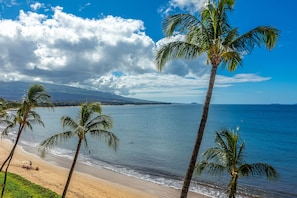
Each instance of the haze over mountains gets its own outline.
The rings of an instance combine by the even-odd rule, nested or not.
[[[37,83],[44,85],[46,89],[51,96],[54,103],[59,104],[77,104],[88,101],[89,102],[95,101],[100,102],[103,104],[159,104],[164,103],[160,102],[150,101],[124,97],[117,95],[98,91],[94,91],[78,88],[61,85],[57,85],[44,83]],[[6,100],[15,101],[20,101],[27,91],[30,86],[35,83],[21,82],[0,82],[0,97]]]

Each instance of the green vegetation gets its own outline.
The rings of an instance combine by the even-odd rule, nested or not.
[[[211,174],[216,175],[220,175],[224,174],[231,175],[230,181],[228,185],[228,190],[229,198],[235,198],[236,193],[237,189],[237,182],[238,178],[243,177],[249,177],[258,176],[265,177],[269,179],[277,179],[278,175],[275,169],[271,166],[267,164],[263,163],[255,163],[249,164],[245,162],[244,155],[245,143],[239,140],[238,129],[235,133],[229,130],[222,130],[216,133],[215,142],[218,146],[207,150],[202,154],[205,159],[201,161],[197,164],[195,168],[195,172],[199,175],[204,171]]]
[[[4,167],[6,165],[2,188],[1,197],[3,197],[5,191],[7,178],[7,173],[17,145],[24,129],[28,128],[32,131],[32,124],[35,123],[45,126],[40,117],[33,109],[40,105],[52,106],[51,97],[47,93],[45,89],[42,85],[36,84],[29,87],[28,91],[19,108],[17,109],[16,114],[8,115],[4,116],[4,121],[2,118],[0,122],[5,122],[7,126],[3,129],[2,136],[7,136],[9,130],[13,128],[18,127],[17,131],[17,136],[12,149],[10,153],[1,166],[0,170],[1,172]]]
[[[166,17],[162,22],[163,32],[166,37],[173,37],[176,33],[185,35],[179,40],[173,39],[159,48],[156,55],[155,60],[158,70],[162,70],[164,66],[168,61],[181,58],[191,60],[206,54],[207,63],[211,65],[211,70],[207,93],[204,103],[201,120],[192,154],[182,189],[180,198],[186,198],[192,177],[207,121],[209,108],[218,67],[220,66],[234,72],[238,66],[242,65],[242,60],[244,56],[251,53],[255,47],[264,45],[268,49],[272,49],[275,45],[279,35],[279,31],[273,27],[261,26],[255,28],[241,35],[239,33],[239,29],[232,27],[228,20],[228,12],[232,11],[236,0],[217,0],[215,1],[208,1],[208,4],[199,11],[198,17],[188,14],[177,14]]]
[[[24,197],[28,198],[32,197],[33,198],[45,198],[43,197],[50,198],[57,198],[61,197],[56,193],[48,189],[44,188],[29,181],[25,179],[18,175],[12,173],[8,173],[9,181],[7,184],[4,198],[24,198]],[[0,179],[2,179],[3,181],[4,175],[3,171],[0,174]]]
[[[15,109],[19,107],[20,105],[21,104],[17,102],[7,101],[3,100],[5,99],[0,98],[0,119],[1,117],[0,123],[2,119],[3,120],[5,120],[7,115],[7,110],[11,109]]]
[[[80,112],[75,120],[68,116],[63,116],[61,119],[62,125],[65,129],[66,126],[69,130],[64,132],[59,133],[50,137],[42,142],[39,150],[43,155],[51,148],[59,143],[64,142],[75,136],[78,136],[78,141],[75,155],[73,161],[64,190],[62,196],[63,198],[66,196],[68,187],[70,183],[71,179],[81,146],[82,142],[88,148],[87,137],[88,133],[92,138],[96,139],[101,138],[107,142],[108,146],[116,150],[117,149],[118,139],[113,133],[106,130],[112,128],[112,121],[110,116],[102,115],[102,109],[100,103],[92,103],[86,103],[82,104]]]

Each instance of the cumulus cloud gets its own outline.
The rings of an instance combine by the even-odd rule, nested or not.
[[[9,20],[2,20],[0,23],[0,28],[4,30],[0,34],[0,44],[5,47],[0,49],[0,60],[6,73],[18,71],[28,75],[38,75],[47,80],[60,83],[67,83],[71,81],[75,82],[85,78],[93,77],[94,78],[118,70],[131,73],[142,73],[154,70],[154,66],[152,61],[155,45],[151,38],[145,35],[143,22],[139,20],[125,19],[118,17],[108,16],[104,18],[96,20],[85,19],[64,13],[60,7],[55,7],[52,18],[47,18],[47,16],[33,12],[28,12],[20,11],[19,20],[15,21]]]
[[[95,19],[87,19],[63,12],[63,8],[54,6],[52,16],[37,13],[39,8],[44,8],[42,4],[35,3],[31,6],[32,12],[20,11],[17,20],[5,19],[0,20],[0,80],[5,81],[31,81],[61,84],[114,93],[131,97],[154,100],[165,101],[173,97],[183,97],[188,98],[199,95],[203,95],[209,78],[209,68],[205,65],[206,56],[190,61],[177,60],[169,62],[160,73],[155,69],[154,56],[157,48],[171,40],[165,39],[156,42],[146,35],[144,21],[111,16]],[[218,76],[216,87],[232,86],[233,83],[266,81],[270,79],[253,74],[239,74],[232,77]],[[176,35],[173,39],[182,39],[180,35]],[[175,1],[181,4],[183,1]]]

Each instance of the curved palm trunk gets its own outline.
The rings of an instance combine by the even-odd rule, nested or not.
[[[229,191],[228,189],[229,193],[229,198],[235,198],[236,193],[237,189],[237,181],[238,177],[236,174],[234,177],[233,175],[229,184]]]
[[[74,169],[78,156],[82,141],[82,140],[80,137],[79,140],[76,151],[73,161],[68,177],[66,184],[64,188],[63,195],[62,193],[62,198],[65,198],[67,191],[69,185],[71,180],[72,174],[74,170]]]
[[[202,140],[208,116],[209,107],[211,99],[216,76],[217,66],[212,66],[208,89],[205,100],[203,109],[202,116],[195,143],[192,153],[192,154],[188,168],[184,181],[181,193],[180,198],[186,198],[188,192],[192,177],[194,171],[197,158]]]
[[[6,159],[1,166],[0,171],[1,172],[3,168],[10,158],[12,158],[13,155],[16,147],[20,138],[21,133],[23,128],[23,126],[20,126],[18,132],[16,140],[12,149],[9,155]]]
[[[5,170],[5,174],[3,183],[2,187],[1,198],[3,197],[6,185],[6,181],[7,177],[8,169],[10,165],[10,163],[13,157],[16,147],[21,136],[21,133],[24,127],[24,125],[21,125],[19,129],[15,143],[9,155],[2,165],[0,170],[1,172],[3,168],[7,162],[8,162],[7,166]]]

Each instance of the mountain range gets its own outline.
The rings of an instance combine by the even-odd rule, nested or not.
[[[43,85],[49,94],[52,98],[53,102],[57,105],[72,105],[79,104],[83,102],[100,102],[103,104],[168,104],[162,102],[150,101],[132,98],[124,97],[117,95],[105,92],[95,91],[79,88],[62,85],[49,84],[45,83],[37,83]],[[27,91],[30,86],[35,83],[23,82],[0,82],[0,98],[11,101],[20,101]]]

